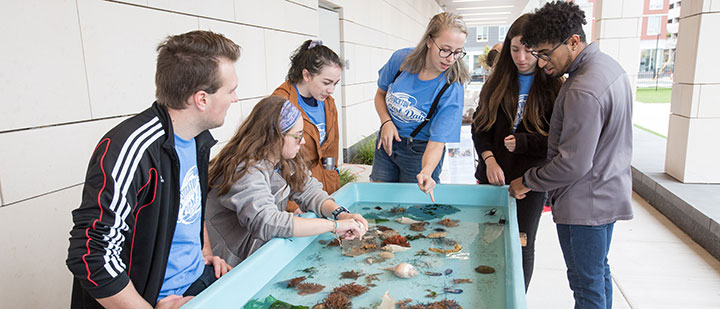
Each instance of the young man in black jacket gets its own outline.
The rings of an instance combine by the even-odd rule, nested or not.
[[[90,159],[81,204],[72,214],[74,223],[66,262],[74,277],[71,307],[76,308],[109,307],[138,308],[172,308],[181,306],[230,269],[225,261],[211,253],[204,226],[205,203],[208,189],[207,176],[210,149],[216,142],[208,130],[222,125],[229,105],[239,100],[235,92],[238,83],[234,65],[240,55],[239,46],[222,35],[207,31],[194,31],[169,37],[159,45],[156,74],[156,102],[148,109],[113,128],[100,140]]]

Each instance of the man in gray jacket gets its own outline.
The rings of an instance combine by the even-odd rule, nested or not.
[[[632,151],[632,92],[627,75],[617,61],[600,51],[596,43],[586,43],[582,25],[586,23],[584,12],[572,2],[550,2],[533,14],[523,32],[522,42],[533,50],[532,54],[538,59],[538,66],[554,77],[569,74],[555,102],[548,139],[548,163],[542,167],[529,169],[523,176],[512,181],[509,193],[520,200],[529,191],[548,191],[554,219],[567,268],[567,275],[576,303],[575,308],[612,308],[612,286],[607,257],[615,221],[632,219],[631,198],[632,187],[630,166]]]

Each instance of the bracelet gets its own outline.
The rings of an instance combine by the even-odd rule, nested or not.
[[[391,118],[387,120],[382,123],[380,129],[381,127],[381,130],[384,125],[385,124],[388,122],[392,121],[392,118]]]
[[[333,232],[336,236],[337,234],[337,227],[338,225],[336,220],[334,219],[333,218],[334,228]]]
[[[484,158],[483,159],[484,162],[488,159],[492,157],[494,157],[494,155],[489,155]]]

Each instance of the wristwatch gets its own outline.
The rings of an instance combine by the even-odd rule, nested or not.
[[[335,220],[337,220],[337,218],[340,214],[344,212],[347,213],[351,213],[345,207],[341,206],[340,206],[332,212],[332,215]]]

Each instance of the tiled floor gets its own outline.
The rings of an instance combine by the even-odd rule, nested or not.
[[[609,258],[614,284],[613,308],[676,308],[680,309],[703,308],[720,308],[720,263],[639,196],[633,193],[633,205],[635,216],[633,220],[616,222]],[[546,213],[542,216],[536,242],[536,261],[534,274],[527,296],[528,309],[564,308],[572,308],[574,303],[565,274],[565,267],[551,214]],[[453,162],[451,158],[446,157],[446,167],[453,167],[442,170],[444,183],[451,183],[456,179],[465,182],[474,171],[474,167],[464,163]],[[359,174],[359,181],[367,181],[371,166],[343,165]]]

